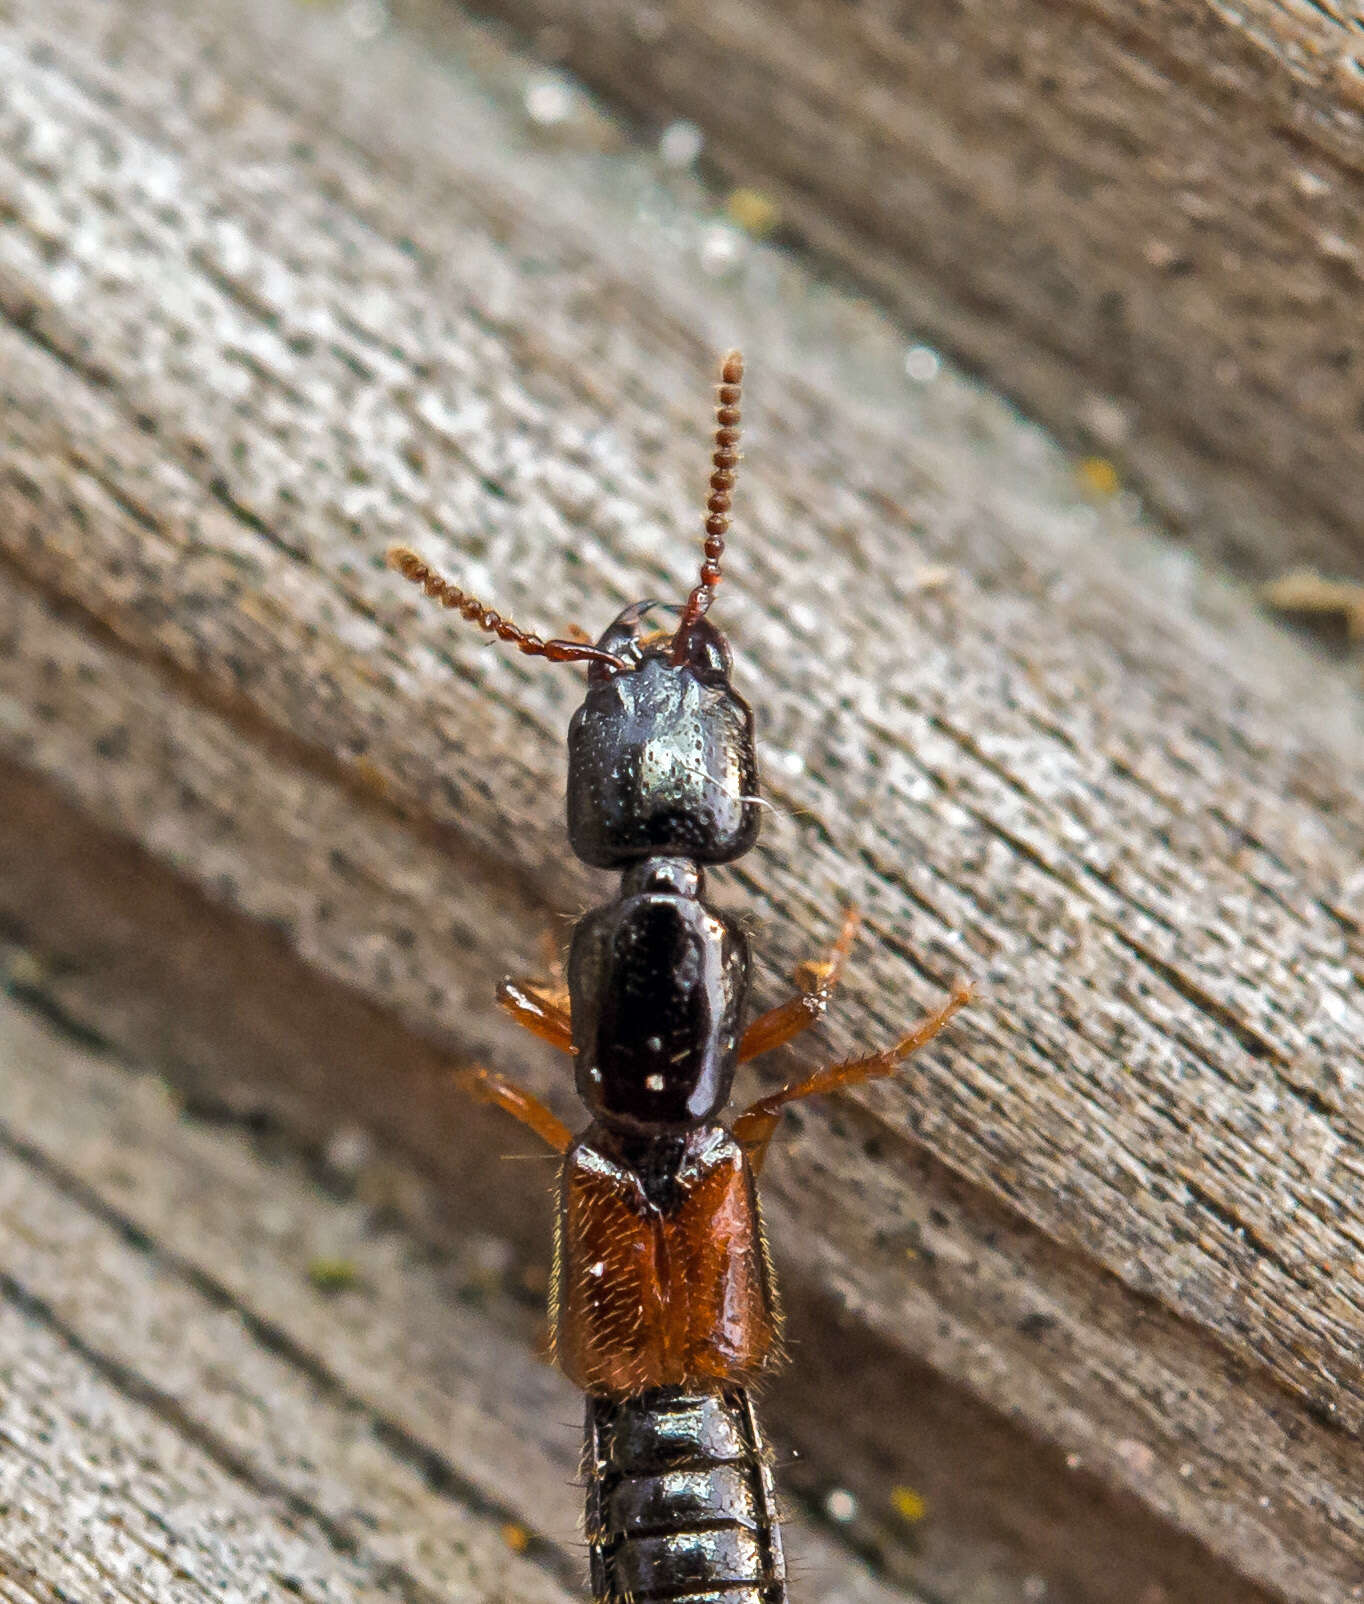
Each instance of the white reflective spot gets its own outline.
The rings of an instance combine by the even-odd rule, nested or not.
[[[938,377],[941,367],[941,360],[937,353],[929,347],[922,345],[914,345],[907,351],[904,361],[905,371],[910,380],[919,384],[928,384]]]
[[[1111,398],[1100,394],[1090,394],[1083,401],[1080,412],[1081,420],[1098,441],[1107,446],[1116,447],[1125,444],[1132,432],[1133,420],[1127,409]]]
[[[1350,240],[1332,231],[1324,231],[1317,236],[1317,243],[1322,254],[1334,260],[1356,263],[1360,255],[1358,247]]]
[[[344,1126],[334,1133],[326,1146],[326,1159],[328,1166],[342,1176],[351,1179],[358,1177],[372,1158],[372,1145],[366,1132],[357,1126]]]
[[[588,1273],[595,1278],[599,1278],[603,1276],[605,1269],[605,1265],[604,1261],[599,1260],[589,1267]]]
[[[708,275],[715,277],[721,276],[732,270],[738,263],[743,252],[744,243],[739,231],[725,224],[715,224],[708,227],[703,233],[700,245],[701,266]]]
[[[658,146],[659,156],[666,166],[679,170],[691,167],[700,156],[704,143],[704,137],[700,129],[690,121],[679,119],[669,124],[661,133]]]
[[[527,114],[531,121],[541,127],[552,127],[567,121],[573,110],[573,92],[569,85],[560,78],[547,76],[536,79],[527,86],[524,96],[524,103]]]
[[[859,1506],[855,1494],[844,1488],[833,1488],[827,1494],[824,1501],[825,1512],[830,1519],[840,1524],[848,1524],[857,1517]]]
[[[1338,991],[1324,991],[1320,994],[1319,1003],[1322,1011],[1331,1022],[1338,1025],[1346,1024],[1349,1010],[1344,998]],[[1343,975],[1343,982],[1348,984]]]
[[[653,1073],[646,1077],[645,1084],[646,1089],[656,1093],[660,1092],[664,1089],[665,1083],[664,1076],[660,1073]]]
[[[1117,1456],[1125,1463],[1127,1467],[1139,1476],[1149,1476],[1156,1470],[1158,1461],[1155,1452],[1148,1444],[1132,1438],[1123,1438],[1114,1445]]]
[[[646,1038],[645,1044],[647,1050],[653,1053],[661,1052],[663,1043],[661,1037],[654,1035]]]

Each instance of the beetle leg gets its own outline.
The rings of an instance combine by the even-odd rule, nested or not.
[[[745,1062],[788,1042],[823,1016],[839,981],[860,922],[860,912],[849,906],[845,911],[839,935],[825,959],[802,962],[793,977],[798,988],[797,994],[755,1018],[745,1031],[738,1050],[738,1062]]]
[[[572,1132],[546,1105],[533,1095],[502,1076],[481,1067],[472,1067],[458,1072],[455,1077],[456,1083],[462,1090],[479,1101],[498,1107],[518,1120],[560,1155],[566,1153],[573,1140]]]
[[[497,999],[500,1006],[525,1028],[562,1051],[572,1051],[572,1030],[568,994],[565,989],[543,987],[536,983],[508,978],[499,985]]]
[[[892,1047],[866,1057],[826,1066],[754,1103],[734,1120],[733,1133],[746,1150],[755,1173],[760,1170],[783,1107],[792,1102],[891,1076],[905,1059],[936,1036],[971,998],[972,988],[968,981],[958,978],[948,999],[938,1010],[926,1016]]]

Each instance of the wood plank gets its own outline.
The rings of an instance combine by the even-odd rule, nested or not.
[[[465,1231],[500,1137],[489,1119],[439,1106],[436,1046],[515,1069],[568,1113],[563,1066],[525,1048],[483,1002],[498,971],[534,963],[541,928],[604,892],[565,861],[560,744],[576,686],[420,613],[378,565],[387,538],[411,538],[527,622],[602,621],[643,587],[677,595],[690,574],[711,351],[737,332],[755,357],[749,457],[724,615],[761,708],[772,827],[724,893],[760,918],[764,992],[826,938],[844,896],[867,909],[869,935],[822,1051],[883,1042],[964,967],[984,976],[981,1004],[912,1078],[794,1125],[768,1189],[799,1358],[770,1399],[814,1499],[842,1484],[862,1501],[855,1538],[953,1598],[1002,1573],[1074,1598],[1349,1598],[1364,1518],[1356,1468],[1363,1411],[1358,1244],[1362,780],[1355,684],[1263,619],[1238,587],[1201,574],[1121,499],[1090,504],[1063,459],[1001,403],[949,376],[912,395],[899,328],[814,282],[802,263],[755,249],[728,283],[696,271],[710,219],[603,134],[548,142],[519,118],[527,71],[472,30],[437,61],[406,33],[361,43],[338,20],[264,3],[226,14],[68,0],[57,9],[10,4],[0,145],[0,524],[4,751],[37,780],[13,784],[4,858],[14,866],[55,817],[71,860],[10,870],[6,908],[32,991],[243,1104],[276,1108],[317,1137],[358,1117],[407,1146],[449,1189],[449,1229]],[[95,910],[116,911],[147,954],[140,997],[104,1012]],[[543,1242],[543,1199],[514,1186],[496,1213],[499,1232]],[[378,1062],[354,1044],[333,1058],[320,1019],[343,989]],[[920,1551],[890,1511],[902,1479],[940,1512]],[[275,962],[304,999],[272,1040],[262,972]],[[175,906],[192,929],[200,976],[159,916]],[[238,984],[254,1058],[233,1049]]]
[[[10,1604],[94,1597],[155,1603],[231,1596],[265,1598],[287,1591],[305,1599],[401,1599],[403,1591],[385,1586],[370,1567],[334,1550],[317,1528],[237,1484],[234,1477],[151,1412],[140,1408],[73,1353],[34,1311],[9,1295],[0,1300],[0,1365],[6,1397],[0,1424],[0,1495],[6,1515],[0,1542],[0,1597]]]
[[[825,0],[725,0],[637,7],[629,0],[480,0],[479,10],[509,19],[655,133],[675,116],[704,130],[706,158],[731,182],[759,188],[790,234],[840,262],[928,339],[940,342],[1071,439],[1114,459],[1197,548],[1265,573],[1304,560],[1358,575],[1364,567],[1357,509],[1364,491],[1364,327],[1358,218],[1364,210],[1364,69],[1357,6],[1264,0],[1231,5],[1134,0],[941,0],[849,6]],[[399,12],[429,18],[432,6],[408,1]]]

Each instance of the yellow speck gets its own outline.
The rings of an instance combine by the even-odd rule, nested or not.
[[[916,1524],[924,1519],[927,1513],[927,1506],[923,1496],[908,1486],[900,1485],[893,1489],[891,1495],[891,1503],[897,1514],[908,1523]]]
[[[780,211],[775,201],[769,196],[753,188],[741,187],[731,191],[727,201],[726,210],[731,221],[754,237],[762,238],[770,234],[780,221]]]
[[[1120,490],[1120,480],[1114,464],[1105,458],[1095,456],[1083,459],[1077,466],[1076,475],[1082,487],[1093,495],[1110,498]]]
[[[500,1534],[506,1546],[515,1554],[523,1554],[529,1546],[530,1540],[530,1534],[524,1527],[514,1522],[505,1522],[500,1529]]]
[[[338,1258],[317,1258],[310,1262],[307,1272],[308,1280],[317,1290],[327,1293],[335,1293],[352,1289],[358,1284],[358,1272],[353,1262]]]

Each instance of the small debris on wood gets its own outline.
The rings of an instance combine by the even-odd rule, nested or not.
[[[904,1521],[912,1525],[921,1522],[927,1515],[927,1504],[923,1496],[911,1487],[905,1486],[896,1486],[891,1492],[891,1504],[897,1514]]]
[[[307,1279],[315,1289],[326,1294],[334,1294],[354,1289],[359,1283],[358,1269],[352,1261],[339,1258],[316,1258],[308,1265]]]
[[[1099,456],[1090,456],[1080,461],[1076,468],[1076,476],[1083,489],[1095,498],[1106,499],[1116,495],[1122,486],[1116,467],[1109,459]]]
[[[780,208],[772,197],[755,188],[741,187],[731,191],[726,203],[726,210],[730,219],[752,237],[765,238],[773,232],[781,220]]]
[[[518,1523],[509,1521],[503,1524],[500,1529],[501,1536],[508,1549],[515,1554],[524,1554],[530,1545],[530,1533]]]
[[[955,577],[955,570],[948,565],[934,564],[927,564],[920,567],[911,577],[910,587],[915,593],[922,594],[936,593],[948,587]]]
[[[1299,567],[1288,571],[1262,587],[1261,596],[1266,605],[1277,612],[1299,616],[1319,624],[1343,625],[1351,645],[1364,641],[1364,583],[1328,579],[1311,567]]]

